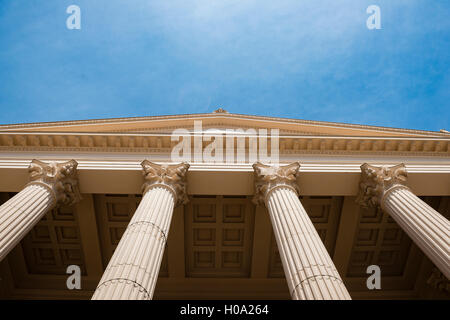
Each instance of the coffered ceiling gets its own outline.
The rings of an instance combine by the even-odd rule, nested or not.
[[[256,207],[248,196],[205,195],[192,195],[187,205],[176,208],[173,219],[155,293],[155,299],[289,299],[289,294],[268,214],[264,208]],[[0,265],[0,297],[26,299],[89,299],[92,294],[130,219],[141,199],[140,195],[84,194],[82,202],[71,208],[62,208],[49,212],[30,232]],[[390,298],[450,298],[449,293],[435,288],[427,282],[432,274],[433,266],[408,237],[388,215],[379,210],[362,209],[354,203],[354,197],[305,196],[300,199],[354,299]],[[82,273],[82,290],[68,290],[66,286],[66,267],[74,264],[80,266]],[[382,271],[382,290],[367,290],[367,265],[379,265]],[[450,214],[450,197],[429,197],[424,199],[448,218]],[[14,194],[0,193],[1,203]]]

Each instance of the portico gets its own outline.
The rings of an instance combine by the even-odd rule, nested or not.
[[[255,298],[332,299],[440,297],[447,294],[441,287],[450,272],[449,244],[450,184],[450,135],[442,133],[247,116],[218,112],[213,114],[90,121],[65,123],[0,126],[0,204],[0,244],[2,297],[39,297],[39,287],[49,298],[62,296],[101,299],[202,298]],[[169,158],[177,141],[172,141],[170,133],[177,128],[194,129],[194,121],[202,120],[204,128],[232,128],[279,129],[279,163],[237,162],[218,161],[179,163]],[[83,270],[82,290],[77,292],[64,289],[64,266],[79,263]],[[365,268],[378,263],[382,271],[382,291],[371,291],[365,287]],[[442,274],[444,278],[436,288],[431,284],[437,275]],[[42,177],[42,172],[48,172],[51,179]],[[247,152],[251,146],[249,138],[245,145]],[[202,151],[210,144],[203,140]],[[11,231],[16,224],[19,231]]]

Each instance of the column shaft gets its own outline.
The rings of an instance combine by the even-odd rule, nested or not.
[[[443,216],[416,196],[406,185],[407,177],[407,172],[404,164],[399,164],[391,167],[385,166],[377,167],[366,163],[361,166],[361,175],[359,196],[357,201],[364,207],[379,206],[392,217],[417,245],[430,259],[445,276],[450,279],[450,251],[449,247],[450,231],[450,222]]]
[[[450,251],[449,247],[450,231],[450,222],[444,217],[415,195],[406,187],[397,187],[392,190],[388,191],[382,200],[381,206],[399,225],[447,278],[450,279]]]
[[[175,206],[186,203],[188,199],[186,193],[186,173],[190,164],[184,163],[176,165],[159,165],[146,160],[141,163],[145,181],[143,187],[143,197],[108,265],[92,298],[94,300],[148,300],[152,299],[166,243],[173,212]]]
[[[74,159],[63,163],[55,163],[57,162],[46,163],[35,159],[32,160],[28,169],[30,177],[30,183],[20,192],[1,206],[0,207],[0,262],[9,253],[16,244],[20,242],[27,233],[48,211],[56,206],[62,205],[69,206],[79,201],[81,197],[78,188],[77,173],[76,169],[78,164]]]
[[[329,255],[307,213],[300,202],[296,193],[291,187],[279,186],[269,192],[266,204],[271,218],[278,247],[292,298],[305,300],[314,299],[351,299]]]
[[[2,205],[0,207],[0,262],[10,252],[45,214],[47,212],[55,206],[56,202],[52,192],[45,186],[37,184],[32,184],[27,186],[21,191]]]
[[[146,192],[117,247],[92,298],[94,300],[150,300],[153,295],[162,259],[175,203],[174,194],[168,188],[157,186]]]

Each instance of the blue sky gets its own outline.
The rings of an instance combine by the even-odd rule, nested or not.
[[[450,129],[450,0],[400,0],[281,0],[277,1],[255,0],[152,0],[0,0],[0,124],[14,123],[211,112],[219,106],[236,113],[431,130]],[[67,30],[66,25],[66,8],[73,3],[81,8],[81,30]],[[366,8],[373,3],[381,8],[381,30],[368,30]]]

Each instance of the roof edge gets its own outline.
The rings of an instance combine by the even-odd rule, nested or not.
[[[30,123],[8,124],[0,125],[0,131],[4,130],[30,128],[47,127],[52,127],[64,125],[69,126],[96,124],[112,124],[116,122],[128,122],[141,121],[177,119],[189,117],[199,118],[204,117],[235,118],[237,117],[252,120],[275,121],[312,125],[331,126],[343,128],[389,131],[403,133],[415,134],[436,135],[445,137],[450,136],[450,132],[445,132],[426,130],[411,129],[391,127],[357,124],[334,122],[278,117],[254,115],[242,114],[236,113],[214,112],[212,113],[199,113],[189,114],[167,115],[150,116],[128,117],[107,118],[78,120],[40,122]]]

